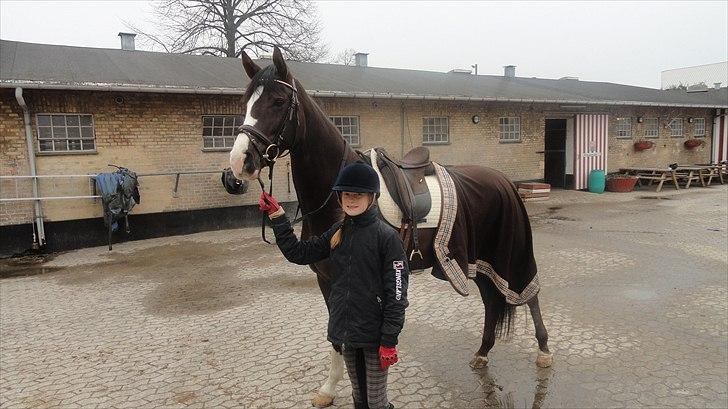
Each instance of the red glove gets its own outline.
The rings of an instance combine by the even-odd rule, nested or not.
[[[271,195],[263,191],[259,200],[259,205],[260,211],[264,212],[269,215],[276,212],[281,208],[277,200]]]
[[[396,347],[390,347],[380,346],[379,351],[380,363],[382,370],[387,370],[389,366],[390,366],[398,362],[398,358],[397,351]]]

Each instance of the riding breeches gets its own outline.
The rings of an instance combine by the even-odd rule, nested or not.
[[[352,393],[355,409],[386,409],[390,407],[387,397],[387,370],[381,370],[380,361],[377,348],[352,348],[344,345],[343,351],[343,355],[352,387]]]

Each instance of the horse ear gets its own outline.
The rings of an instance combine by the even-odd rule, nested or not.
[[[274,64],[276,68],[278,74],[285,82],[290,82],[290,77],[287,66],[283,58],[282,54],[280,50],[277,46],[274,46],[273,59]]]
[[[251,80],[261,69],[247,54],[245,51],[242,51],[242,63],[245,71]]]

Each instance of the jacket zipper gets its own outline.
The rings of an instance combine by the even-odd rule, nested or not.
[[[345,301],[346,309],[346,315],[345,313],[346,320],[344,328],[344,344],[348,343],[348,331],[350,323],[349,312],[349,300],[350,296],[351,276],[352,253],[353,245],[353,235],[355,228],[354,223],[351,223],[351,230],[349,234],[349,239],[347,271],[347,288]]]

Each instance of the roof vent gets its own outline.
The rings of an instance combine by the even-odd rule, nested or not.
[[[514,65],[506,65],[508,66],[504,66],[504,76],[507,78],[515,78],[515,72],[516,66]]]
[[[122,50],[133,51],[135,50],[135,39],[136,34],[132,33],[127,33],[121,32],[117,35],[122,38],[121,39],[121,48]]]
[[[567,76],[559,78],[559,80],[572,80],[577,81],[580,79],[577,77],[570,76]]]
[[[368,65],[368,53],[364,53],[358,52],[354,54],[355,58],[355,66],[360,67],[367,67]]]
[[[723,83],[719,82],[715,82],[714,85],[714,89],[719,89],[721,88],[721,84]]]
[[[448,74],[467,74],[467,75],[471,74],[471,70],[467,69],[453,69],[449,71]]]

